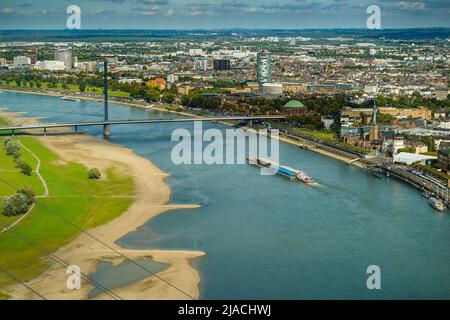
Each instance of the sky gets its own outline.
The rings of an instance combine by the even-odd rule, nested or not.
[[[78,5],[81,10],[81,29],[218,29],[251,28],[299,29],[308,28],[365,28],[369,14],[365,12],[370,4],[379,5],[381,12],[381,28],[450,27],[450,0],[399,0],[284,0],[280,1],[266,0],[99,0],[0,0],[0,29],[65,29],[68,16],[65,11],[69,5]]]

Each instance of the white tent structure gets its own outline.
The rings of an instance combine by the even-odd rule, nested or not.
[[[404,152],[402,152],[394,156],[393,161],[395,163],[400,163],[410,165],[414,163],[419,162],[425,165],[427,161],[432,160],[436,160],[437,158],[436,156],[432,156],[416,154]]]

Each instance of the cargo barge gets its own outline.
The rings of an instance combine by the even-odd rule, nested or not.
[[[259,157],[248,157],[247,159],[248,163],[268,170],[274,170],[274,173],[287,177],[292,180],[297,180],[302,182],[306,184],[315,184],[315,180],[308,176],[305,172],[285,166],[283,166],[273,161]]]

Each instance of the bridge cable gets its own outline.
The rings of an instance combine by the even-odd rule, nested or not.
[[[195,298],[186,292],[172,284],[155,273],[142,265],[131,259],[124,254],[114,248],[103,241],[99,239],[79,226],[73,223],[69,220],[55,211],[48,207],[42,203],[35,201],[35,204],[41,207],[46,211],[56,216],[82,233],[93,239],[114,252],[122,257],[129,262],[137,266],[141,269],[145,271],[178,291],[193,300],[197,300]],[[19,189],[1,177],[0,181],[17,191]]]
[[[12,231],[15,235],[24,241],[36,248],[45,255],[63,267],[67,268],[71,265],[65,261],[54,254],[53,254],[33,240],[26,236],[22,233],[18,231],[15,227],[11,227],[1,222],[0,221],[0,225],[8,231]],[[122,298],[111,290],[103,286],[99,283],[88,276],[81,272],[80,273],[81,277],[85,280],[93,284],[97,288],[107,294],[114,299],[119,300],[124,300]]]
[[[0,273],[3,273],[7,275],[7,276],[15,281],[33,293],[38,296],[43,300],[47,300],[47,298],[29,286],[24,282],[6,270],[0,267]]]

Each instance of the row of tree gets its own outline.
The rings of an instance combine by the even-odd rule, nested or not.
[[[6,139],[5,142],[5,152],[7,156],[12,156],[16,165],[20,169],[22,173],[30,177],[32,173],[32,169],[30,165],[23,160],[19,145],[18,144],[15,140],[10,139]]]

